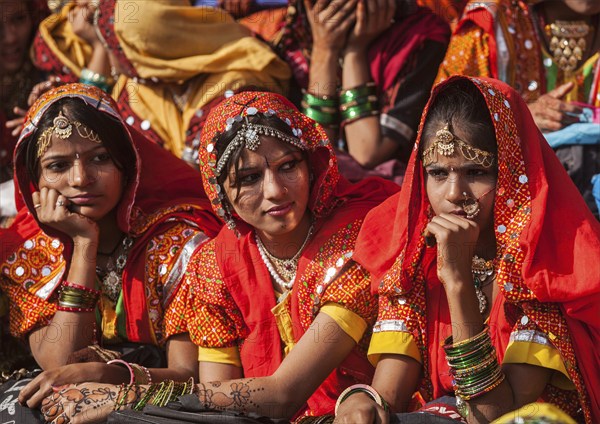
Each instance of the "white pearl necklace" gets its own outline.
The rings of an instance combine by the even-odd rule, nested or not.
[[[272,277],[279,286],[286,290],[291,290],[295,282],[296,275],[296,271],[294,271],[292,278],[287,282],[280,276],[268,256],[274,256],[269,253],[255,230],[255,240],[262,260]],[[299,260],[299,257],[312,235],[314,227],[314,223],[312,223],[302,245],[290,261]],[[297,261],[296,266],[297,268]]]

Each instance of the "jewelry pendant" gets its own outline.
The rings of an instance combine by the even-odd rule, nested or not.
[[[474,286],[478,303],[479,312],[483,315],[487,308],[487,304],[488,304],[487,298],[483,292],[482,289],[482,281],[479,277],[475,276],[474,279]]]
[[[115,270],[111,270],[105,277],[102,282],[103,288],[103,292],[108,298],[114,302],[118,299],[119,294],[121,290],[121,278],[119,274]]]

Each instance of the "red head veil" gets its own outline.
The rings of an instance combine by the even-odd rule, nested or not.
[[[600,344],[600,320],[597,315],[600,301],[600,225],[591,214],[576,188],[535,124],[526,105],[517,92],[507,85],[496,80],[461,77],[452,77],[436,87],[423,115],[418,138],[409,164],[402,191],[369,213],[357,241],[354,258],[372,273],[373,288],[383,294],[410,290],[421,267],[425,246],[422,234],[427,222],[428,203],[424,183],[424,175],[419,146],[424,123],[433,100],[445,86],[468,79],[480,90],[486,101],[495,130],[498,147],[498,177],[494,210],[494,225],[500,262],[496,281],[506,301],[527,310],[529,300],[558,303],[567,321],[578,368],[585,384],[584,397],[588,397],[590,408],[584,408],[588,420],[600,421],[600,355],[596,347]],[[383,275],[394,271],[399,277],[394,284],[387,278],[381,283]]]
[[[24,155],[18,153],[26,143],[33,143],[38,123],[51,105],[64,97],[77,98],[101,113],[107,114],[121,124],[127,136],[122,142],[132,144],[137,162],[124,165],[134,168],[133,177],[129,182],[117,207],[117,217],[119,228],[125,233],[136,238],[123,275],[124,300],[128,311],[127,331],[130,341],[150,340],[150,334],[143,334],[145,326],[139,324],[149,319],[144,312],[145,293],[144,289],[145,265],[143,260],[134,260],[139,256],[143,259],[146,245],[160,225],[167,222],[184,221],[197,226],[210,237],[214,237],[222,225],[212,213],[208,200],[201,186],[199,173],[125,124],[117,111],[116,105],[110,96],[97,88],[81,84],[69,84],[50,90],[38,99],[28,112],[25,125],[15,150],[15,189],[19,211],[14,225],[2,234],[4,248],[1,254],[2,273],[14,275],[14,268],[20,265],[10,260],[22,246],[31,244],[30,239],[42,232],[61,240],[63,245],[57,244],[57,252],[62,252],[65,261],[69,262],[72,241],[63,234],[38,222],[35,217],[32,194],[36,190],[37,182],[31,180],[26,170]],[[40,289],[35,269],[25,269],[24,273],[20,272],[23,288],[46,300],[60,284],[62,271],[57,269],[57,278]],[[54,264],[64,270],[62,257]]]

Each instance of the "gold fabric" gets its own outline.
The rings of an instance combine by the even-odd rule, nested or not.
[[[69,3],[59,13],[51,15],[42,21],[39,26],[39,33],[47,45],[57,58],[75,75],[79,78],[82,70],[91,59],[93,51],[92,47],[74,33],[69,18],[70,11],[76,6],[75,3]]]

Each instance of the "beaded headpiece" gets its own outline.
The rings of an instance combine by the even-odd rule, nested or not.
[[[42,157],[50,145],[53,134],[54,135],[64,140],[68,139],[72,134],[74,126],[80,137],[87,139],[95,143],[101,143],[101,139],[97,133],[87,127],[79,121],[75,121],[71,122],[68,118],[63,115],[62,111],[60,111],[58,116],[54,118],[52,127],[46,129],[41,135],[38,140],[37,158]]]
[[[252,151],[256,151],[260,144],[260,135],[275,137],[304,151],[307,147],[296,137],[291,136],[269,126],[254,124],[248,120],[248,116],[256,115],[258,112],[256,108],[250,107],[246,111],[246,116],[243,118],[244,122],[234,138],[228,145],[215,166],[215,175],[219,176],[222,172],[231,154],[241,146],[245,147]],[[231,128],[232,123],[228,123],[228,128]]]
[[[422,156],[423,166],[427,166],[436,161],[436,154],[448,157],[453,156],[457,150],[466,159],[487,168],[493,166],[495,162],[495,154],[471,146],[454,135],[450,130],[447,123],[444,127],[436,132],[435,141],[423,152]]]
[[[244,91],[237,94],[228,96],[216,107],[211,110],[202,131],[202,144],[204,148],[199,148],[199,161],[204,187],[215,212],[227,225],[231,229],[239,233],[238,229],[244,231],[250,230],[243,221],[239,219],[227,201],[223,188],[218,181],[219,175],[224,171],[226,163],[238,146],[243,145],[250,149],[258,148],[260,141],[259,135],[273,136],[306,152],[310,161],[315,178],[311,191],[309,206],[314,217],[325,216],[337,202],[333,190],[339,179],[335,154],[322,127],[298,111],[292,103],[281,95],[268,92]],[[268,117],[274,116],[284,122],[291,130],[291,135],[270,127],[250,122],[255,114]],[[224,133],[231,130],[237,124],[240,128],[221,156],[217,159],[216,139]]]

